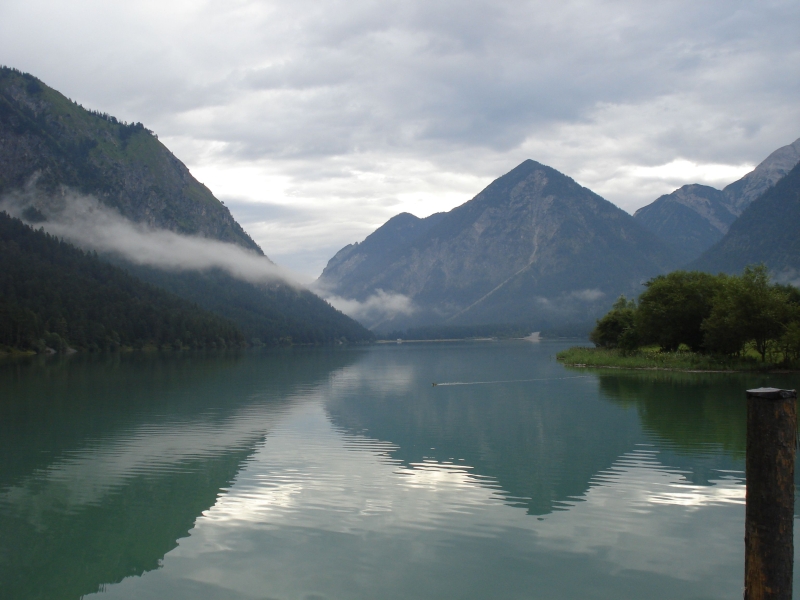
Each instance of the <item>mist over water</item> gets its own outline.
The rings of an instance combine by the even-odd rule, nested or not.
[[[384,322],[400,315],[408,316],[414,314],[418,310],[411,298],[405,295],[379,289],[376,293],[361,301],[330,294],[325,288],[319,285],[313,285],[312,289],[337,309],[360,322],[370,328],[378,327]]]

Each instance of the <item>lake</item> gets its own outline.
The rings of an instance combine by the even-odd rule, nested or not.
[[[739,598],[743,588],[745,389],[763,386],[798,388],[799,375],[705,374],[569,369],[553,358],[569,342],[502,342],[391,344],[364,347],[269,350],[210,354],[192,353],[89,355],[0,362],[0,597],[7,599],[414,599]]]

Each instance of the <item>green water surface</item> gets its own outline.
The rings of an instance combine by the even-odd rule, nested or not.
[[[764,385],[798,388],[798,375],[734,375],[575,370],[553,360],[566,343],[484,342],[201,354],[177,353],[61,357],[0,362],[0,599],[425,599],[740,598],[743,576],[745,389]]]

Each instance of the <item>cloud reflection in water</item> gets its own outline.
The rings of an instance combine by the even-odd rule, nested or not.
[[[615,597],[625,586],[659,582],[660,591],[651,597],[669,597],[692,592],[722,597],[740,591],[739,561],[744,488],[740,473],[723,473],[709,486],[689,484],[682,473],[659,464],[656,450],[645,445],[620,458],[611,468],[596,475],[584,496],[562,503],[561,510],[536,519],[507,499],[494,478],[472,474],[468,465],[430,461],[405,465],[391,458],[395,445],[332,428],[320,401],[295,404],[285,420],[276,426],[217,504],[198,518],[190,535],[165,557],[162,569],[105,589],[109,597],[309,597],[314,594],[327,598],[480,598],[498,585],[507,590],[538,590],[536,597],[562,597],[585,571],[597,578],[598,597]],[[731,581],[728,590],[704,581]],[[695,543],[687,544],[687,530]]]

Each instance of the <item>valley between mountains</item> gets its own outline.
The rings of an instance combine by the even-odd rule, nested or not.
[[[800,222],[799,173],[800,139],[775,151],[746,176],[721,190],[697,184],[687,185],[640,209],[632,216],[550,167],[528,160],[495,181],[471,200],[451,211],[419,219],[406,213],[393,218],[361,242],[344,247],[329,261],[315,287],[331,296],[361,302],[363,322],[380,331],[402,330],[409,327],[452,325],[470,327],[492,323],[525,323],[530,329],[572,334],[587,332],[620,294],[636,298],[649,278],[684,266],[711,271],[739,272],[748,264],[764,262],[781,282],[796,282],[800,255],[795,238]]]

